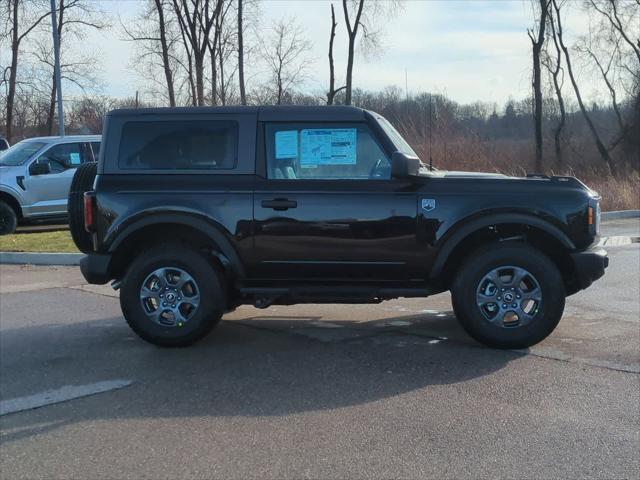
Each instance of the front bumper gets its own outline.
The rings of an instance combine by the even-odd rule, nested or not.
[[[598,247],[593,248],[580,252],[572,253],[571,256],[574,266],[575,272],[575,285],[577,291],[588,287],[596,280],[603,276],[609,264],[609,259],[605,249]]]
[[[105,284],[112,278],[110,271],[111,255],[91,253],[92,254],[85,255],[80,261],[80,270],[87,282],[91,284]]]

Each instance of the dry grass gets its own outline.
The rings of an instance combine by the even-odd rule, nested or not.
[[[622,210],[629,209],[640,209],[640,176],[637,172],[631,174],[625,178],[615,178],[611,176],[588,180],[587,182],[590,187],[598,192],[602,197],[602,207],[604,211]]]
[[[57,232],[27,233],[0,236],[0,251],[21,252],[54,252],[79,253],[68,231],[59,231]]]
[[[460,138],[435,139],[430,150],[428,142],[417,140],[410,142],[421,159],[428,162],[430,153],[436,167],[448,170],[498,172],[510,175],[521,176],[534,171],[533,166],[532,147],[530,142],[514,140],[503,140],[485,141],[472,137],[458,137]],[[629,162],[620,168],[621,172],[614,178],[598,157],[583,154],[582,145],[573,145],[571,150],[566,153],[566,161],[565,165],[546,168],[545,173],[550,174],[575,176],[602,196],[602,207],[604,211],[631,209],[640,209],[640,173],[638,162]],[[546,151],[553,151],[550,144]],[[546,162],[553,165],[553,161]]]

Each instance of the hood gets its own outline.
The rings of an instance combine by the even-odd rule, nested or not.
[[[503,174],[495,173],[476,172],[454,171],[444,171],[444,176],[448,178],[475,178],[500,179],[515,178]]]

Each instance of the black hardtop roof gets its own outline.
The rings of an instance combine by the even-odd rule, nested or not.
[[[259,121],[364,121],[366,110],[351,106],[287,106],[233,106],[211,107],[177,107],[143,108],[136,109],[130,108],[113,110],[107,115],[116,116],[138,117],[146,115],[179,115],[218,114],[257,114]]]

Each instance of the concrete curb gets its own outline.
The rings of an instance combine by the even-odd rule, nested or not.
[[[602,220],[610,220],[632,218],[640,218],[640,210],[622,210],[620,211],[616,211],[602,212],[601,217]]]
[[[80,253],[48,253],[26,252],[0,252],[0,264],[20,264],[43,265],[75,266],[79,265],[79,261],[84,255]]]

